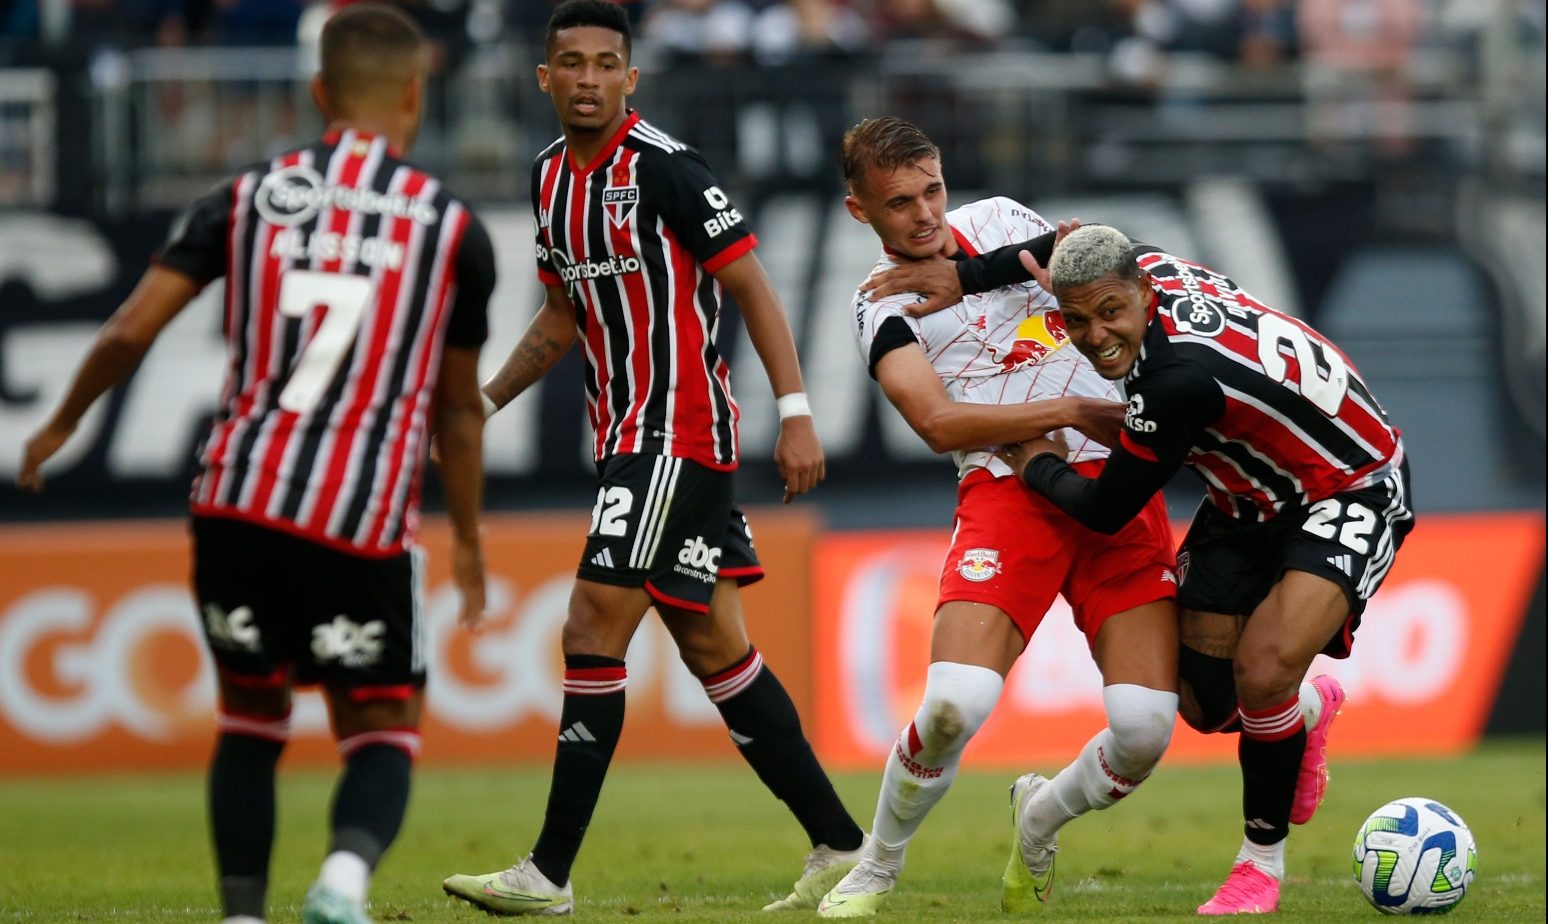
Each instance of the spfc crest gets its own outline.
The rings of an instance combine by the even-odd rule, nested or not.
[[[603,189],[603,206],[611,223],[616,226],[621,226],[626,223],[635,208],[639,198],[639,187],[634,185],[620,187],[612,186]]]

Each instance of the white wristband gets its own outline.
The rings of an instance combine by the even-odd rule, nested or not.
[[[782,421],[792,417],[805,416],[811,416],[811,411],[807,396],[803,391],[780,396],[775,400],[779,417]]]
[[[482,399],[484,414],[486,420],[497,412],[500,408],[487,394],[480,391]]]

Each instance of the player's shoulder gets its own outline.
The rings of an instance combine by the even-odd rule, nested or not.
[[[1003,196],[992,196],[971,201],[950,210],[946,215],[948,223],[981,251],[991,250],[1011,243],[1023,241],[1052,229],[1051,225],[1034,210],[1019,201]]]
[[[906,316],[906,307],[921,300],[921,296],[911,292],[899,293],[878,299],[861,289],[863,283],[877,274],[894,268],[897,264],[893,258],[884,252],[878,259],[872,270],[856,286],[851,303],[851,319],[857,327],[877,324],[887,316]]]
[[[565,151],[567,146],[564,136],[560,135],[543,148],[533,159],[532,166],[536,168]]]
[[[641,171],[647,175],[668,173],[677,174],[688,171],[694,174],[713,173],[707,161],[697,149],[640,118],[633,124],[626,135],[624,143],[630,150],[634,151]]]

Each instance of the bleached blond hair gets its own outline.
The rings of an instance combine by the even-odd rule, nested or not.
[[[1051,258],[1049,268],[1051,286],[1055,292],[1086,284],[1113,274],[1126,278],[1138,276],[1138,268],[1132,253],[1132,242],[1121,232],[1106,225],[1088,225],[1078,229],[1059,242]]]

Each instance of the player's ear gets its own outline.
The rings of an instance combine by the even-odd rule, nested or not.
[[[334,115],[333,109],[330,103],[322,73],[318,71],[310,81],[309,88],[314,104],[323,117],[325,123],[333,121]]]
[[[854,195],[850,194],[845,197],[844,203],[850,215],[857,221],[862,223],[869,224],[869,218],[859,200]]]
[[[539,64],[536,68],[536,74],[540,90],[545,93],[550,93],[549,80],[549,67],[545,64]]]
[[[416,122],[420,113],[424,98],[424,76],[421,74],[416,76],[405,85],[401,103],[403,112],[415,116]]]
[[[638,67],[629,67],[624,88],[624,96],[632,95],[635,90],[639,74]]]

